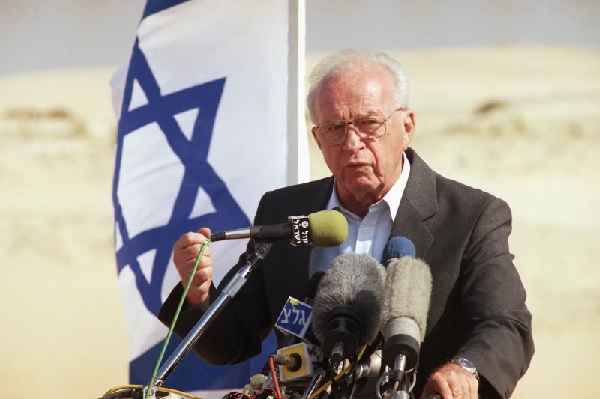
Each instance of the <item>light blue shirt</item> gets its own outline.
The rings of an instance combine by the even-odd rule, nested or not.
[[[327,271],[334,258],[344,253],[352,252],[360,254],[368,254],[381,262],[383,250],[388,241],[396,214],[405,189],[410,172],[410,163],[403,152],[403,167],[400,177],[385,196],[378,202],[370,206],[367,215],[362,218],[345,209],[338,200],[335,183],[326,209],[339,208],[346,218],[349,228],[348,236],[344,243],[339,246],[330,248],[316,247],[312,250],[309,270],[310,276],[318,271]]]

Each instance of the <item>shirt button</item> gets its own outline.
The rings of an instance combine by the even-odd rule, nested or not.
[[[369,232],[369,228],[363,228],[363,232],[364,234],[368,234]]]

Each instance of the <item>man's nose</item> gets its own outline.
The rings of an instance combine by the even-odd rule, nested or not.
[[[348,123],[346,127],[346,132],[344,141],[343,145],[344,149],[352,150],[358,148],[362,147],[363,143],[362,139],[358,132],[354,124]]]

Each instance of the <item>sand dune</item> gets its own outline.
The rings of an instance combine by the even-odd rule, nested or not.
[[[483,189],[507,200],[513,209],[514,223],[511,247],[528,293],[528,304],[534,316],[534,332],[537,348],[533,363],[514,394],[514,398],[588,398],[600,394],[593,382],[600,369],[594,362],[600,355],[600,270],[593,261],[600,258],[600,210],[600,72],[600,52],[596,49],[503,47],[446,51],[397,53],[412,81],[412,106],[417,114],[417,132],[412,146],[440,173]],[[115,121],[111,109],[108,82],[112,70],[102,69],[0,77],[0,241],[2,289],[0,293],[0,337],[2,357],[0,385],[5,396],[25,395],[51,399],[75,394],[84,398],[98,397],[107,389],[127,382],[127,345],[112,247],[111,186]],[[311,146],[312,178],[328,174],[317,150]],[[307,60],[309,68],[320,56],[312,55]]]

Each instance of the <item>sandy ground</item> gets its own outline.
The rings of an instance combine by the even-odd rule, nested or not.
[[[516,398],[597,398],[600,389],[593,383],[600,370],[596,362],[600,355],[600,270],[593,262],[600,258],[600,178],[600,50],[586,49],[504,47],[398,54],[412,81],[412,106],[417,115],[417,133],[412,146],[440,173],[490,192],[507,200],[513,209],[514,223],[511,247],[528,293],[528,304],[534,316],[534,333],[537,349],[531,366],[512,397]],[[112,70],[102,69],[0,77],[0,282],[0,354],[0,386],[5,397],[24,396],[52,399],[70,396],[95,398],[111,387],[127,383],[127,343],[112,247],[111,190],[115,122],[111,112],[108,82]],[[318,177],[328,173],[313,146],[311,176]],[[309,68],[318,56],[308,58]]]

